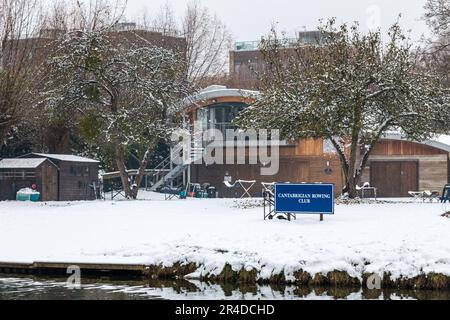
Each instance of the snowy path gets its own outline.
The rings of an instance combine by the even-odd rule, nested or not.
[[[347,271],[350,275],[359,277],[363,272],[391,272],[395,278],[400,275],[411,277],[423,272],[437,272],[450,275],[450,220],[439,216],[443,211],[441,204],[418,203],[336,206],[336,216],[327,216],[321,224],[318,216],[299,216],[298,221],[263,221],[262,208],[238,209],[234,200],[205,200],[190,199],[166,201],[161,200],[128,202],[124,201],[111,202],[35,203],[0,202],[0,262],[31,262],[35,261],[56,262],[158,264],[170,265],[175,262],[189,261],[204,265],[197,272],[220,272],[227,261],[236,270],[245,267],[259,269],[263,278],[284,270],[289,275],[293,271],[302,269],[312,274],[337,270]]]

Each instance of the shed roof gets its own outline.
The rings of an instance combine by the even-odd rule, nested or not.
[[[450,144],[446,141],[450,141],[450,139],[446,140],[445,138],[449,136],[441,136],[436,140],[432,140],[420,141],[422,142],[417,141],[415,142],[419,143],[443,150],[450,153]],[[392,140],[411,141],[409,140],[408,140],[400,134],[396,133],[388,133],[383,136],[384,139]]]
[[[99,163],[99,161],[92,159],[84,157],[74,155],[62,154],[53,154],[35,153],[31,153],[31,155],[33,155],[46,158],[53,159],[61,161],[74,162],[95,163]],[[22,157],[26,157],[26,154],[25,156]]]
[[[23,158],[11,158],[7,159],[4,159],[0,160],[0,169],[34,169],[40,166],[40,165],[48,159],[44,158],[31,158],[27,159]]]

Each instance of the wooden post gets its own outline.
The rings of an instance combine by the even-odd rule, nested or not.
[[[324,221],[324,215],[322,214],[320,214],[320,221]]]

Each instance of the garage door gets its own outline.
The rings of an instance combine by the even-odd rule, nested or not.
[[[380,162],[371,162],[371,184],[378,189],[377,191],[379,197],[407,197],[409,191],[418,191],[418,161],[400,161],[384,162],[378,161]]]

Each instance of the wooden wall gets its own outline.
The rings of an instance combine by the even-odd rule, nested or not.
[[[88,186],[93,182],[98,180],[98,164],[94,163],[76,162],[70,162],[60,161],[58,165],[60,169],[60,176],[59,181],[60,185],[59,196],[59,200],[64,201],[93,200],[95,200],[95,195],[93,189]],[[71,167],[80,168],[82,169],[88,166],[89,170],[89,174],[78,175],[71,172]]]
[[[40,176],[40,185],[38,185],[38,189],[41,193],[41,201],[58,201],[58,169],[52,164],[47,161],[40,166],[39,174]]]
[[[408,141],[392,140],[383,140],[375,145],[372,155],[378,156],[381,155],[391,156],[402,155],[426,155],[449,154],[446,151],[423,144]]]
[[[278,173],[272,176],[261,176],[261,164],[246,164],[238,165],[216,164],[208,166],[204,165],[191,165],[191,181],[198,183],[208,183],[217,188],[220,197],[231,197],[240,196],[238,191],[236,195],[234,191],[226,187],[223,182],[226,171],[231,175],[233,183],[237,179],[244,180],[256,180],[257,182],[251,192],[253,196],[260,194],[262,189],[261,182],[272,182],[311,183],[318,182],[335,184],[336,192],[342,188],[342,178],[339,160],[337,157],[311,156],[292,156],[288,157],[281,157],[279,163],[279,169]],[[328,163],[333,171],[330,176],[325,173]]]
[[[235,196],[223,185],[223,179],[225,172],[229,172],[233,179],[256,180],[257,184],[253,191],[254,195],[261,190],[260,182],[313,182],[334,183],[337,191],[342,188],[343,179],[338,156],[323,154],[323,140],[304,139],[296,143],[280,147],[280,169],[276,175],[268,177],[262,177],[260,173],[261,166],[257,164],[249,164],[248,158],[245,165],[193,165],[191,178],[192,182],[209,183],[218,188],[220,196]],[[363,173],[360,184],[367,182],[371,183],[371,161],[399,162],[405,163],[412,162],[417,162],[417,187],[418,191],[427,190],[433,190],[440,191],[449,180],[450,174],[450,166],[449,157],[446,151],[422,144],[407,141],[383,140],[377,144]],[[402,196],[407,196],[407,191],[417,191],[415,190],[405,190],[413,184],[409,183],[398,188],[402,191]],[[257,148],[247,148],[245,152],[246,156],[257,154]],[[324,171],[328,161],[333,171],[332,175],[326,175]],[[227,151],[224,150],[224,158]]]
[[[288,146],[284,146],[280,147],[280,156],[323,156],[323,146],[324,144],[322,139],[302,139],[297,142],[293,143]]]

